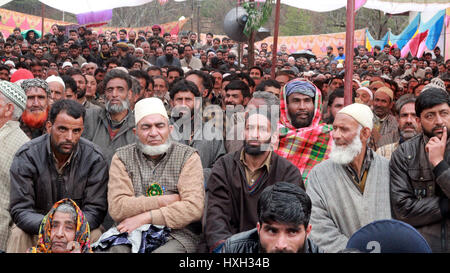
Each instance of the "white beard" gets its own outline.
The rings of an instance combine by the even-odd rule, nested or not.
[[[154,156],[161,155],[167,152],[171,144],[171,143],[170,139],[166,139],[168,140],[164,143],[160,145],[154,146],[144,144],[136,137],[136,141],[138,149],[142,151],[145,154],[149,156]]]
[[[352,162],[355,157],[361,152],[362,148],[362,143],[360,139],[360,131],[359,131],[350,144],[346,146],[336,145],[334,140],[333,138],[331,152],[329,156],[329,160],[330,158],[334,163],[342,165],[346,165]]]

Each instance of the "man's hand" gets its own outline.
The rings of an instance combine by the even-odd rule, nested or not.
[[[168,194],[170,195],[166,195],[158,196],[158,203],[160,208],[163,207],[167,206],[173,203],[181,200],[179,195],[177,194]]]
[[[436,136],[432,137],[426,145],[425,147],[426,151],[428,154],[428,158],[433,167],[437,166],[443,159],[444,161],[444,155],[446,147],[447,137],[447,129],[445,126],[443,129],[443,133],[441,139],[440,139]]]
[[[67,244],[67,251],[70,253],[81,253],[81,247],[79,243],[75,241],[72,241]]]
[[[147,224],[151,224],[151,219],[150,212],[145,212],[132,217],[130,217],[122,221],[117,227],[120,233],[124,233],[126,232],[129,234],[136,229],[141,226]]]

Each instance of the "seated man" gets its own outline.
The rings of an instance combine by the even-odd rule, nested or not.
[[[291,81],[281,90],[280,97],[281,102],[280,107],[280,116],[279,123],[280,139],[278,147],[274,151],[291,162],[299,169],[302,174],[305,185],[307,185],[308,174],[315,165],[327,158],[331,145],[330,131],[333,127],[322,122],[322,116],[321,112],[322,104],[322,95],[320,90],[312,84],[306,81],[296,79]]]
[[[268,108],[264,106],[254,107],[245,115],[244,134],[244,146],[241,150],[224,155],[214,164],[210,178],[207,184],[207,201],[204,232],[209,251],[218,252],[223,245],[224,241],[234,234],[252,229],[256,226],[257,222],[256,208],[259,195],[268,186],[272,185],[278,181],[284,181],[297,184],[303,187],[303,183],[300,171],[290,162],[272,151],[272,146],[277,140],[276,128],[277,124],[277,119]]]
[[[345,248],[349,237],[361,227],[375,220],[391,218],[391,211],[389,195],[389,181],[388,160],[378,155],[367,146],[373,125],[373,117],[372,110],[364,104],[355,103],[345,107],[338,112],[335,118],[332,135],[333,139],[330,158],[318,164],[311,170],[307,192],[311,199],[312,205],[311,223],[313,227],[310,235],[312,240],[326,252],[338,252]]]
[[[40,225],[38,243],[36,247],[32,247],[28,252],[33,253],[91,253],[92,251],[90,245],[90,229],[85,216],[76,203],[70,199],[66,198],[54,204],[52,208],[43,219]]]
[[[162,101],[157,98],[146,98],[139,101],[135,107],[135,115],[136,127],[134,131],[136,135],[135,143],[119,148],[113,157],[111,164],[108,191],[109,214],[116,223],[119,232],[129,234],[136,229],[146,224],[161,225],[172,229],[167,243],[152,252],[158,253],[189,253],[197,251],[197,245],[200,240],[199,235],[201,231],[196,225],[203,213],[204,203],[204,187],[202,165],[201,160],[196,150],[186,145],[169,140],[169,134],[173,127],[169,125],[169,119]],[[131,246],[118,246],[110,252],[131,252]]]
[[[309,223],[311,212],[311,200],[304,190],[297,185],[291,183],[279,182],[264,189],[259,198],[257,208],[258,223],[256,228],[249,231],[242,232],[234,235],[227,239],[220,253],[317,253],[321,252],[317,246],[308,237],[312,227]]]
[[[424,237],[434,252],[450,252],[450,241],[446,235],[450,224],[449,213],[450,183],[450,141],[448,137],[450,125],[450,96],[444,89],[436,88],[431,88],[422,92],[417,98],[415,104],[415,110],[423,132],[403,143],[393,152],[390,163],[390,192],[394,217],[415,227]]]
[[[39,226],[45,216],[56,202],[64,198],[70,198],[75,201],[84,212],[92,232],[93,239],[97,239],[101,233],[99,228],[107,212],[107,196],[108,166],[105,158],[97,145],[81,137],[85,110],[81,104],[70,100],[59,100],[52,105],[46,126],[48,133],[24,144],[17,152],[13,160],[10,171],[11,179],[10,212],[14,223],[8,243],[7,252],[24,252],[34,244],[39,230]]]
[[[21,129],[18,121],[26,105],[26,96],[23,90],[16,84],[6,81],[0,81],[0,145],[2,148],[0,155],[0,226],[0,252],[5,252],[9,235],[10,224],[12,225],[11,217],[9,212],[10,190],[10,167],[16,152],[23,144],[29,141],[29,139]]]

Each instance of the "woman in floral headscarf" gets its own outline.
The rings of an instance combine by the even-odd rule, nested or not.
[[[40,226],[38,243],[36,247],[32,247],[28,252],[35,253],[92,253],[90,245],[90,230],[89,225],[85,218],[84,214],[73,200],[66,198],[56,203],[42,221]]]

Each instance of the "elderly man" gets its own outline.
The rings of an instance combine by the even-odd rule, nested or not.
[[[308,175],[311,169],[317,164],[328,157],[329,150],[331,147],[331,140],[330,133],[332,126],[323,123],[321,111],[322,105],[322,95],[320,90],[315,86],[308,82],[300,80],[293,80],[287,84],[282,90],[280,94],[281,102],[279,127],[280,129],[280,138],[278,147],[275,151],[280,155],[286,158],[298,167],[303,176],[303,180],[306,184]]]
[[[29,79],[25,80],[21,83],[21,87],[24,91],[27,97],[26,103],[26,107],[21,117],[20,122],[20,126],[27,136],[31,139],[38,137],[46,133],[45,124],[47,120],[49,110],[50,106],[50,89],[48,85],[44,80],[40,79]]]
[[[371,90],[369,88],[365,87],[361,87],[356,90],[356,95],[355,102],[358,103],[364,104],[370,107],[372,106],[373,100],[373,94]]]
[[[284,181],[304,187],[300,171],[289,161],[273,152],[272,148],[277,139],[278,106],[270,107],[265,106],[254,107],[245,114],[244,128],[244,146],[241,150],[224,155],[214,164],[211,175],[207,184],[207,201],[204,226],[206,242],[209,250],[213,252],[219,252],[227,238],[237,233],[253,229],[258,221],[256,211],[258,198],[265,188],[280,181]]]
[[[375,115],[375,120],[374,125],[373,136],[376,148],[392,143],[399,141],[398,128],[398,123],[395,117],[391,114],[391,110],[394,105],[394,95],[393,91],[389,88],[384,86],[377,89],[374,94],[373,107],[373,111]]]
[[[61,77],[52,75],[46,79],[46,81],[50,90],[51,94],[51,100],[52,104],[57,101],[63,99],[65,99],[65,85],[63,80]]]
[[[366,105],[355,103],[345,107],[338,112],[334,121],[332,134],[333,140],[331,152],[328,159],[318,164],[311,170],[307,192],[312,201],[311,225],[313,226],[310,237],[314,242],[326,252],[336,252],[345,248],[348,240],[353,233],[363,226],[375,220],[391,218],[391,211],[389,195],[389,181],[388,160],[376,154],[367,146],[373,126],[373,115],[371,109]]]
[[[46,123],[47,134],[32,140],[21,147],[17,152],[12,163],[10,171],[11,175],[11,191],[10,212],[15,225],[11,230],[11,235],[8,242],[7,252],[24,252],[36,242],[40,224],[44,217],[56,202],[64,198],[72,198],[85,214],[93,235],[97,239],[101,232],[99,228],[105,216],[107,209],[107,184],[108,178],[107,163],[98,146],[82,138],[83,122],[85,115],[85,110],[81,105],[70,100],[61,100],[54,103],[50,112],[49,119]]]
[[[23,90],[18,85],[5,81],[0,81],[0,144],[2,148],[2,152],[0,154],[0,196],[0,251],[6,252],[8,236],[9,238],[9,229],[12,223],[9,211],[10,189],[10,167],[16,152],[21,146],[30,140],[20,128],[18,121],[26,105],[26,96]]]
[[[86,118],[84,123],[85,129],[83,133],[83,137],[99,145],[109,164],[117,148],[133,143],[135,139],[133,131],[134,125],[134,116],[129,108],[130,104],[129,97],[132,97],[132,83],[131,78],[126,72],[114,69],[107,73],[104,80],[105,92],[105,109],[87,109]]]
[[[135,114],[136,127],[133,131],[136,135],[134,143],[118,149],[113,158],[110,170],[110,180],[108,186],[109,213],[117,224],[117,231],[130,233],[145,224],[161,225],[171,228],[170,237],[166,243],[152,252],[158,253],[178,253],[195,252],[200,238],[195,223],[199,221],[203,213],[204,195],[203,177],[201,160],[197,152],[191,147],[170,140],[169,135],[172,127],[169,123],[168,115],[161,100],[157,98],[146,98],[136,103]],[[130,248],[125,245],[121,251],[130,252]]]
[[[312,228],[309,223],[311,212],[311,200],[302,188],[295,184],[284,182],[279,182],[264,189],[258,201],[257,212],[258,222],[256,228],[251,230],[236,234],[226,240],[225,244],[221,251],[223,253],[319,253],[321,252],[308,236]]]
[[[392,155],[390,163],[390,190],[394,217],[415,227],[424,237],[434,252],[450,252],[450,242],[447,236],[450,223],[448,209],[450,194],[450,142],[448,137],[450,125],[450,98],[448,93],[439,88],[429,88],[421,93],[417,98],[415,104],[415,111],[420,122],[423,132],[400,145]]]
[[[385,157],[390,160],[392,154],[397,148],[400,144],[412,138],[416,135],[421,131],[419,124],[420,123],[415,111],[415,103],[416,99],[413,94],[406,94],[399,98],[395,105],[396,111],[396,116],[399,126],[398,130],[401,139],[397,142],[385,145],[377,149],[377,153]]]

